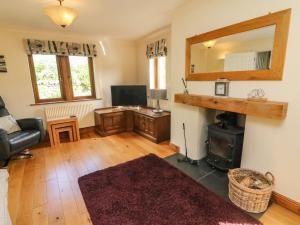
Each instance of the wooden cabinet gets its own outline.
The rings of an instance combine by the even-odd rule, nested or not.
[[[170,115],[158,116],[154,117],[150,117],[146,115],[135,112],[134,115],[134,131],[151,140],[154,142],[158,143],[167,140],[169,140],[170,136]]]
[[[103,114],[95,112],[95,116],[96,130],[100,135],[105,136],[114,134],[122,132],[126,130],[125,116],[125,112],[119,112],[103,113]]]
[[[95,114],[96,130],[100,135],[105,136],[126,131],[133,131],[145,137],[154,142],[158,143],[170,139],[170,112],[164,112],[160,114],[154,114],[151,109],[147,108],[135,109],[137,108],[106,108],[104,109],[99,109],[95,110]]]

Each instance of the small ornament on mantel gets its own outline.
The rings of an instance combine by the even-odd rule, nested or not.
[[[260,88],[256,89],[253,89],[250,93],[249,91],[247,100],[250,101],[256,101],[263,102],[267,101],[267,98],[265,97],[266,95],[264,90]]]

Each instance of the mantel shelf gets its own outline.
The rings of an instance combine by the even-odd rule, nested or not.
[[[175,94],[175,102],[189,105],[219,110],[239,113],[254,116],[265,117],[275,119],[285,119],[287,112],[288,104],[287,102],[265,101],[250,101],[246,99],[239,98],[223,97],[218,97],[201,95],[185,94]]]

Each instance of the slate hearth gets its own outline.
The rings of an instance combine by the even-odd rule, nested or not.
[[[230,201],[228,197],[228,180],[227,173],[213,168],[207,163],[205,158],[201,159],[199,165],[192,165],[185,163],[178,163],[177,160],[179,158],[184,157],[184,156],[178,153],[171,156],[165,158],[166,161],[180,170],[198,182],[225,199],[226,201]],[[257,219],[259,219],[263,214],[264,213],[255,214],[251,213],[247,213]]]

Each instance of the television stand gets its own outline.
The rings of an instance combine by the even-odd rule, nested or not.
[[[108,108],[104,108],[96,109],[94,112],[96,128],[97,133],[102,136],[106,136],[115,134],[123,132],[128,132],[133,131],[152,141],[152,142],[159,143],[166,140],[170,140],[170,122],[171,112],[165,111],[159,114],[152,113],[152,108],[142,107],[110,107]]]

